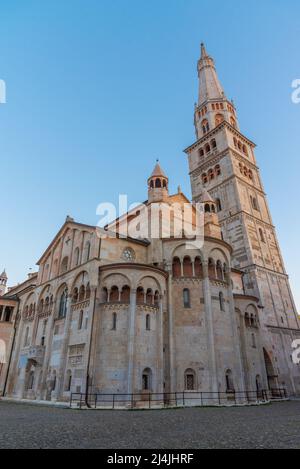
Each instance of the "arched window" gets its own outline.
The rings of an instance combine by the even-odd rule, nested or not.
[[[215,125],[217,126],[224,121],[224,116],[221,114],[216,114],[215,119]]]
[[[222,209],[222,207],[221,202],[219,198],[217,198],[216,201],[217,210],[219,213]]]
[[[263,232],[261,228],[259,228],[259,233],[261,242],[265,243],[265,240]]]
[[[236,122],[234,118],[232,117],[230,117],[230,122],[233,127],[236,128]]]
[[[206,144],[205,147],[205,152],[208,153],[211,151],[210,145],[208,144]]]
[[[186,390],[190,391],[195,390],[195,373],[193,369],[188,369],[185,371],[184,378],[184,384],[185,390]]]
[[[191,258],[189,256],[185,256],[183,260],[183,276],[186,277],[192,277],[193,275],[192,269],[192,265]]]
[[[153,294],[152,289],[147,289],[146,294],[146,303],[150,305],[152,305],[153,301]]]
[[[150,368],[145,368],[142,374],[142,390],[145,391],[150,391],[152,383],[151,384],[152,378],[152,373]]]
[[[78,330],[81,330],[82,329],[83,319],[83,310],[80,310],[78,322]]]
[[[208,272],[209,278],[214,279],[216,278],[215,265],[214,260],[211,258],[209,258],[208,263]]]
[[[121,294],[121,301],[125,303],[129,303],[130,301],[130,287],[126,285],[122,287]]]
[[[172,273],[173,277],[181,277],[181,263],[179,258],[178,257],[174,257],[173,259],[172,268]]]
[[[137,304],[143,304],[145,301],[144,295],[144,291],[143,287],[138,287],[137,290]]]
[[[256,342],[255,335],[253,332],[251,335],[251,339],[252,347],[255,348],[256,348]]]
[[[76,286],[73,291],[72,300],[73,303],[76,303],[78,300],[78,289]]]
[[[154,188],[154,183],[152,179],[150,182],[150,188]]]
[[[225,374],[226,386],[226,391],[229,392],[233,392],[234,390],[233,380],[232,375],[232,371],[229,369],[228,369]]]
[[[114,312],[112,314],[112,330],[116,330],[117,328],[117,314],[118,313]]]
[[[185,288],[183,290],[183,304],[184,308],[189,308],[191,307],[190,300],[190,293],[189,289]]]
[[[112,286],[110,293],[110,302],[118,302],[119,300],[119,291],[117,286]]]
[[[85,298],[85,289],[84,285],[81,285],[79,291],[79,301],[83,301]]]
[[[146,317],[146,330],[150,330],[151,323],[150,320],[150,314],[147,314]]]
[[[219,292],[219,299],[220,309],[221,311],[225,311],[225,303],[224,296],[222,292]]]
[[[216,140],[214,139],[212,139],[211,143],[211,147],[214,149],[217,147]]]
[[[195,276],[199,278],[202,278],[203,276],[203,268],[202,264],[201,259],[200,257],[196,257],[194,261],[194,266]]]
[[[258,208],[257,201],[255,197],[252,197],[252,203],[253,209],[258,210]]]
[[[78,247],[77,246],[74,252],[74,260],[75,266],[78,266],[79,262],[79,256],[80,252]]]
[[[209,124],[207,120],[208,119],[203,119],[201,124],[202,130],[204,134],[208,132],[209,130]]]
[[[161,188],[161,181],[158,177],[155,181],[155,187],[157,188]]]
[[[59,305],[59,312],[58,316],[60,320],[66,316],[67,300],[67,292],[65,289],[61,295]]]
[[[208,178],[209,180],[213,180],[215,176],[214,173],[213,169],[209,169],[208,172]]]
[[[208,182],[208,178],[206,173],[203,173],[202,176],[202,180],[203,184],[206,184]]]
[[[217,278],[218,279],[223,281],[223,272],[222,265],[221,261],[218,260],[216,264],[216,268]]]
[[[221,174],[221,170],[220,165],[216,165],[215,168],[215,172],[216,176],[222,175]]]
[[[72,380],[72,375],[71,370],[67,370],[66,374],[65,385],[65,391],[69,392],[71,390]]]
[[[199,151],[199,155],[200,157],[204,156],[204,152],[203,148],[200,148]]]
[[[205,204],[204,209],[205,212],[210,212],[211,210],[211,208],[209,204]]]
[[[68,256],[65,256],[62,261],[61,264],[61,273],[65,273],[67,271],[68,267]]]

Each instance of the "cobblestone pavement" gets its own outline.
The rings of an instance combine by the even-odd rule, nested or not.
[[[130,448],[156,448],[160,449],[189,448],[300,448],[300,401],[292,401],[256,407],[212,408],[195,408],[143,411],[75,410],[34,405],[11,403],[1,401],[0,406],[0,448],[109,448],[113,449]]]

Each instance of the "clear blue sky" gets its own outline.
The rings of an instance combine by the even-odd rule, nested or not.
[[[183,191],[189,196],[190,190],[187,162],[182,150],[194,141],[193,105],[197,97],[196,63],[199,55],[199,43],[204,40],[209,52],[215,59],[219,75],[228,97],[233,98],[237,107],[241,131],[257,143],[257,157],[279,239],[298,305],[300,301],[299,275],[300,255],[299,250],[300,106],[291,102],[291,81],[300,77],[299,39],[300,35],[300,4],[298,0],[228,1],[188,0],[116,0],[112,1],[80,0],[11,0],[1,4],[0,55],[0,77],[7,83],[7,104],[0,105],[1,221],[0,267],[6,267],[10,285],[23,280],[69,214],[79,221],[91,224],[97,224],[96,205],[103,201],[116,201],[117,193],[127,193],[130,202],[144,200],[146,195],[146,181],[157,157],[169,176],[173,191],[180,182]]]

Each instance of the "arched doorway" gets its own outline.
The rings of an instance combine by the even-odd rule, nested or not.
[[[277,380],[278,376],[275,372],[271,359],[268,353],[264,348],[263,350],[264,354],[264,358],[266,370],[268,384],[269,390],[273,392],[271,393],[276,393],[276,391],[278,387]]]

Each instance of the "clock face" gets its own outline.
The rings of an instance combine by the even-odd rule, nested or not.
[[[134,252],[131,248],[127,248],[123,251],[123,255],[122,256],[125,260],[130,261],[134,260],[135,254],[134,256]]]

